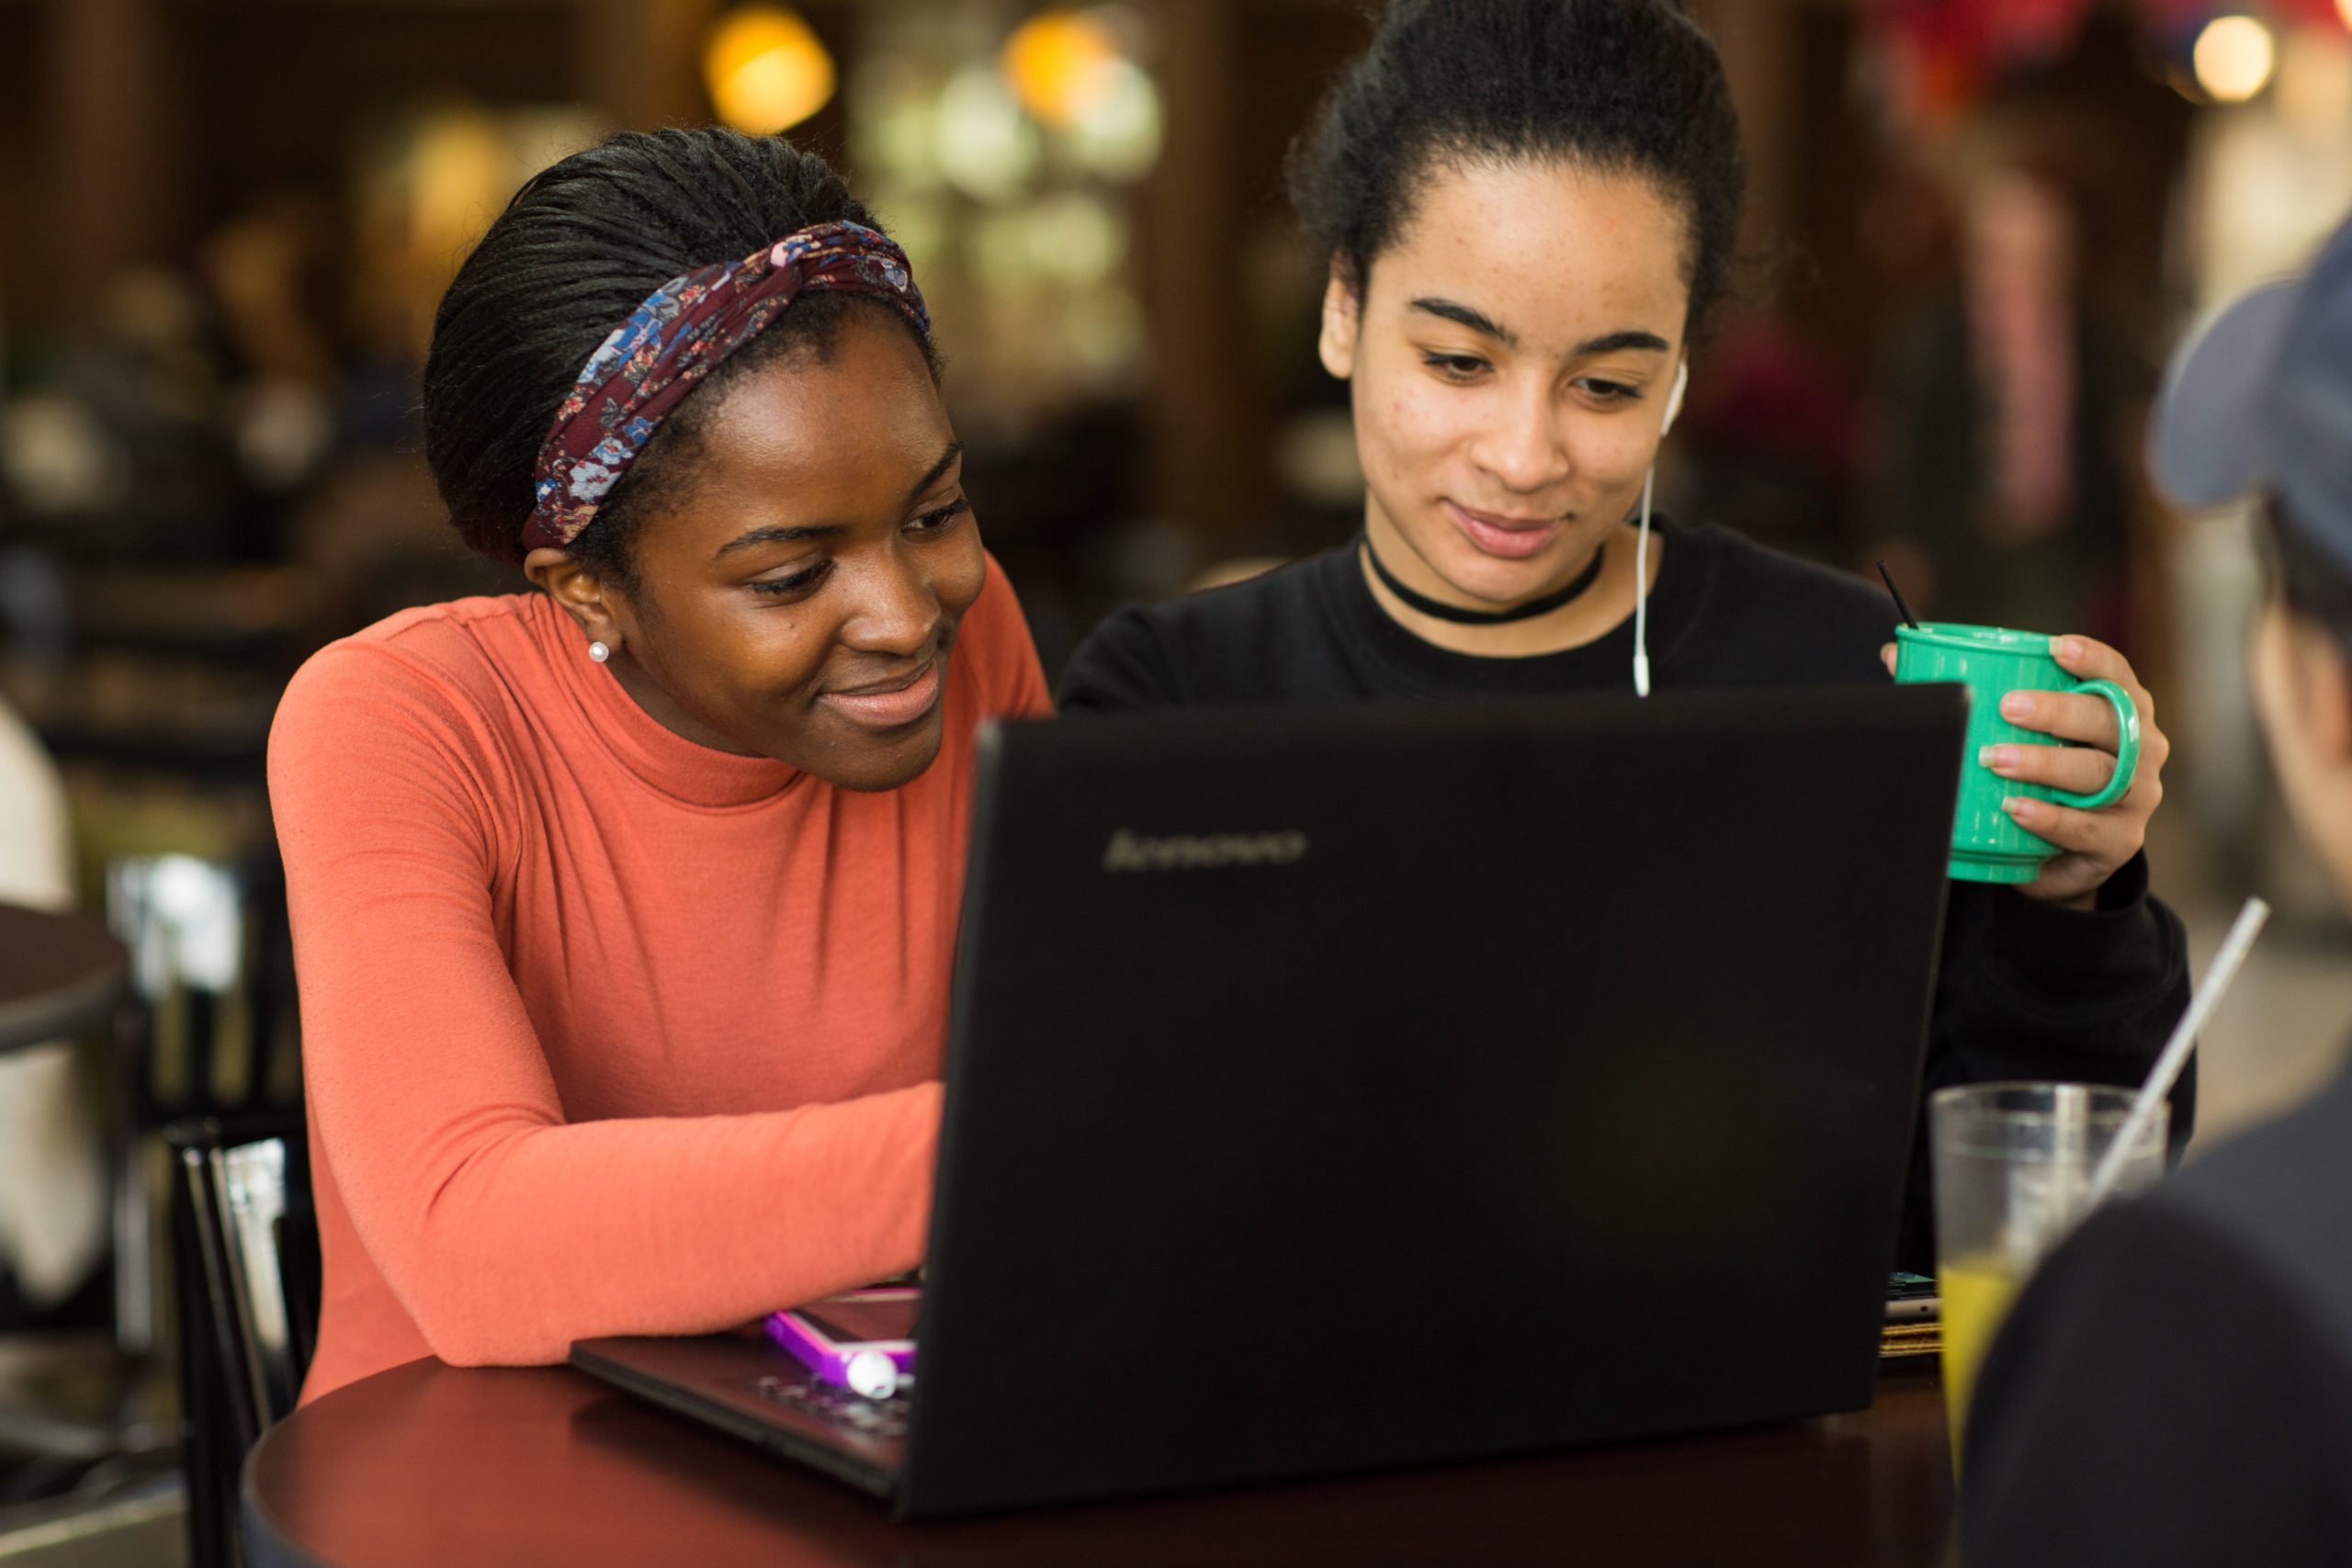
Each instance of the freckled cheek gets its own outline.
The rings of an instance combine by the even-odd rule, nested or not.
[[[1591,417],[1570,423],[1566,443],[1577,470],[1591,483],[1605,490],[1638,486],[1654,457],[1657,446],[1647,428],[1635,417],[1615,414]]]
[[[1476,432],[1475,399],[1454,392],[1451,396],[1434,397],[1414,390],[1394,392],[1376,405],[1376,416],[1360,432],[1361,459],[1369,479],[1390,480],[1416,475],[1437,467],[1469,441]]]

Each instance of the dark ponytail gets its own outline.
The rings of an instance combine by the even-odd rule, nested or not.
[[[1366,53],[1350,68],[1292,151],[1288,168],[1293,200],[1307,230],[1329,247],[1346,276],[1361,288],[1373,264],[1412,218],[1416,192],[1431,173],[1463,162],[1558,161],[1569,166],[1652,180],[1686,215],[1691,329],[1723,291],[1737,242],[1746,176],[1736,118],[1716,49],[1672,0],[1394,0]]]
[[[523,558],[517,536],[532,507],[532,469],[558,406],[597,346],[659,286],[696,267],[747,255],[763,245],[814,223],[842,220],[876,226],[824,160],[777,139],[706,129],[623,133],[543,170],[520,190],[464,263],[437,309],[423,386],[425,457],[454,524],[470,548],[512,562]],[[825,351],[845,310],[876,309],[905,323],[896,311],[841,294],[805,298],[712,375],[674,411],[571,548],[573,555],[621,585],[633,584],[628,542],[637,521],[670,482],[664,456],[693,441],[700,416],[721,401],[727,382],[797,344]]]

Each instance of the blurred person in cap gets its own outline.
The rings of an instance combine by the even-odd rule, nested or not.
[[[1989,1356],[1972,1404],[1962,1495],[1963,1551],[1972,1564],[2352,1563],[2352,1075],[2346,1075],[2301,1109],[2199,1159],[2148,1199],[2104,1210],[2053,1255],[2024,1294]],[[2256,707],[2291,815],[2341,893],[2352,898],[2352,222],[2329,240],[2310,274],[2240,299],[2176,355],[2152,430],[2154,468],[2172,501],[2189,509],[2258,498],[2271,570],[2249,660]]]

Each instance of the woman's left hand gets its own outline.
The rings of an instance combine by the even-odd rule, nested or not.
[[[2111,679],[2130,694],[2138,711],[2142,739],[2134,782],[2125,795],[2106,808],[2090,812],[2018,795],[2008,798],[2004,807],[2020,826],[2058,848],[2037,880],[2017,889],[2031,898],[2084,909],[2095,908],[2098,889],[2143,848],[2148,822],[2163,798],[2162,773],[2170,744],[2154,719],[2153,699],[2121,653],[2093,638],[2068,636],[2052,639],[2052,653],[2061,667],[2080,680]],[[2007,744],[1987,747],[1978,761],[1998,777],[2079,795],[2096,794],[2112,777],[2119,743],[2115,714],[2108,700],[2095,694],[2017,690],[2002,699],[2001,715],[2011,723],[2075,745]]]

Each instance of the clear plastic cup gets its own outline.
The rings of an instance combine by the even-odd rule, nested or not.
[[[1930,1132],[1938,1228],[1943,1380],[1953,1461],[1957,1470],[1969,1397],[1981,1362],[2015,1296],[2041,1260],[2084,1216],[2091,1176],[2127,1119],[2137,1091],[2106,1086],[2011,1081],[1940,1089],[1930,1100]],[[2153,1185],[2163,1173],[2169,1108],[2162,1106],[2121,1168],[2116,1194],[2131,1195]]]

